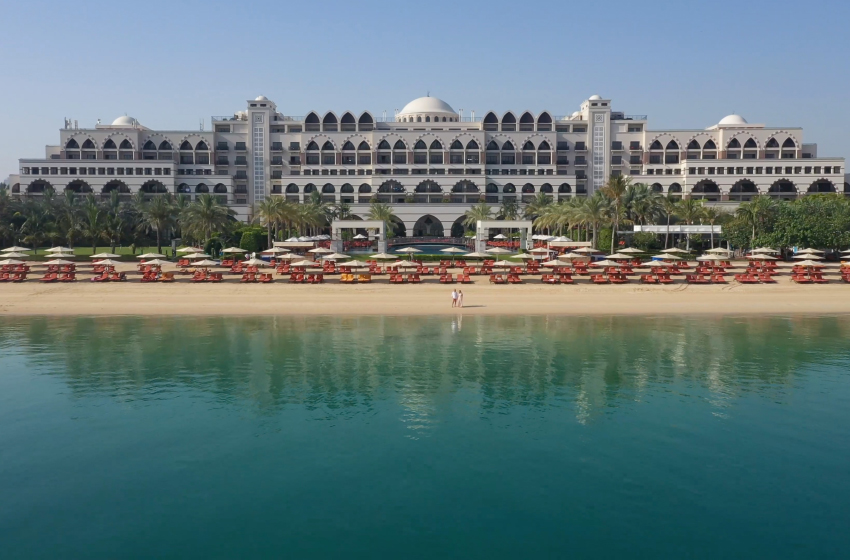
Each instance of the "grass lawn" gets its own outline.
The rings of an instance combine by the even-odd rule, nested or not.
[[[98,247],[93,253],[92,247],[76,246],[73,252],[76,257],[85,258],[89,257],[94,254],[103,253],[112,253],[111,247]],[[134,261],[135,257],[133,256],[129,247],[116,247],[114,254],[121,255],[121,260]],[[38,260],[42,260],[50,255],[44,251],[49,247],[41,247],[36,254],[30,252],[31,258]],[[147,253],[157,253],[157,246],[151,247],[136,247],[135,255]],[[170,246],[163,246],[163,254],[171,256]]]

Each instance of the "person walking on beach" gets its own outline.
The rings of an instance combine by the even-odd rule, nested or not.
[[[458,292],[455,288],[455,290],[453,290],[451,295],[452,299],[452,308],[457,307],[458,305]]]
[[[463,292],[460,290],[458,290],[457,307],[463,308]]]

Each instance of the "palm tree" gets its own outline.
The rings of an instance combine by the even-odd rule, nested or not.
[[[83,216],[82,229],[84,236],[88,237],[91,241],[93,254],[96,253],[97,245],[98,241],[103,238],[105,229],[103,211],[93,194],[89,194],[86,198],[82,210]]]
[[[24,242],[31,245],[36,254],[39,246],[47,239],[51,224],[47,205],[41,202],[35,201],[28,201],[24,206],[22,213],[25,219],[21,226],[20,231],[24,236]]]
[[[519,215],[519,207],[515,199],[509,198],[511,199],[505,199],[501,204],[497,216],[504,220],[516,220]]]
[[[73,249],[76,235],[81,229],[82,222],[80,213],[79,200],[76,194],[73,190],[66,190],[64,196],[64,202],[59,211],[59,221],[61,230],[64,231],[64,241]]]
[[[273,226],[279,219],[281,198],[277,197],[271,197],[262,201],[257,205],[255,213],[259,219],[261,223],[265,225],[267,229],[267,247],[272,247],[272,232]]]
[[[478,221],[484,221],[492,219],[493,208],[485,202],[480,202],[468,209],[464,214],[463,222],[464,226],[471,229],[471,228],[475,227]]]
[[[619,224],[623,198],[628,189],[631,184],[631,177],[622,175],[610,176],[607,183],[602,187],[601,191],[612,203],[613,226],[610,252],[614,252],[615,241]]]
[[[688,225],[692,225],[703,216],[704,207],[702,199],[685,198],[678,203],[677,215]],[[689,232],[686,236],[686,248],[690,251],[690,235]]]
[[[195,237],[204,239],[205,244],[209,242],[214,232],[224,231],[236,212],[220,203],[217,198],[208,193],[199,196],[195,202],[186,208],[183,220],[185,228]]]
[[[539,192],[530,203],[528,203],[523,212],[525,217],[533,220],[543,214],[549,207],[553,205],[553,200],[551,196],[545,193]]]
[[[577,211],[577,207],[566,200],[561,200],[554,204],[550,204],[543,209],[540,214],[534,221],[534,227],[538,229],[547,229],[551,231],[556,228],[559,235],[563,235],[563,229],[566,224],[569,228],[576,221]]]
[[[369,220],[385,222],[389,234],[394,235],[397,228],[396,222],[399,221],[398,217],[393,213],[392,208],[389,204],[373,201],[370,205],[368,216]]]
[[[666,228],[664,249],[668,248],[669,233],[671,218],[676,215],[679,207],[679,197],[674,197],[669,194],[660,198],[659,200],[661,213],[666,217]]]
[[[592,231],[592,246],[596,249],[597,241],[597,232],[600,224],[606,221],[611,212],[611,202],[601,191],[597,191],[594,195],[584,200],[579,208],[578,217],[581,221],[589,226]]]
[[[765,222],[777,212],[778,208],[778,203],[769,196],[757,196],[750,201],[741,203],[736,212],[737,216],[745,221],[752,229],[751,244],[751,248],[754,247],[757,227],[764,225]]]
[[[710,236],[711,244],[711,248],[714,249],[714,234],[713,225],[719,220],[723,219],[727,213],[717,208],[718,207],[706,207],[703,209],[702,218],[709,223],[712,227]]]
[[[176,209],[166,197],[155,197],[151,202],[143,206],[141,214],[141,221],[144,226],[155,231],[157,240],[157,252],[162,254],[162,232],[174,227],[175,221]]]

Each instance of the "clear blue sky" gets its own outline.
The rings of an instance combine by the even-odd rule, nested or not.
[[[181,0],[136,2],[78,0],[74,2],[8,1],[0,6],[3,133],[0,137],[0,178],[17,171],[17,158],[42,156],[45,144],[55,144],[65,116],[87,127],[128,113],[150,128],[195,129],[200,119],[244,109],[245,100],[264,93],[286,114],[301,115],[312,109],[391,111],[427,92],[467,111],[547,109],[559,115],[577,110],[580,102],[595,93],[614,99],[614,110],[650,116],[650,128],[705,128],[733,111],[753,122],[806,128],[806,141],[818,142],[820,155],[850,156],[847,93],[850,88],[850,9],[846,2],[772,0],[691,2],[657,0],[592,2],[538,1],[321,2]]]

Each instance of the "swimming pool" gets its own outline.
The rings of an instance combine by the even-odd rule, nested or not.
[[[394,254],[399,254],[399,250],[408,247],[413,247],[421,251],[421,254],[450,255],[450,253],[443,253],[442,250],[449,248],[456,248],[461,249],[467,252],[471,252],[473,250],[463,246],[451,244],[441,244],[436,243],[432,244],[411,244],[394,246],[388,252]]]

